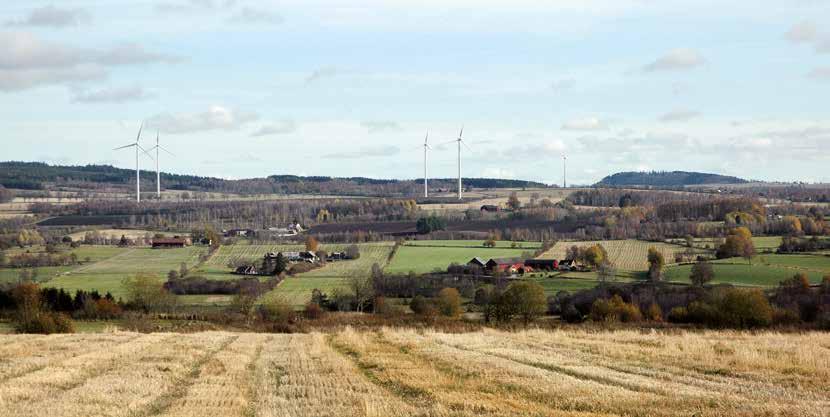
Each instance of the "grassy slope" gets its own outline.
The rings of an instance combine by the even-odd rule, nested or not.
[[[454,262],[464,264],[474,257],[479,257],[483,259],[509,257],[519,257],[529,249],[483,248],[477,248],[429,247],[403,246],[398,251],[396,255],[385,271],[389,273],[407,273],[411,271],[418,273],[427,273],[437,269],[445,270],[448,265]]]
[[[812,283],[819,283],[823,276],[830,274],[830,257],[810,255],[761,255],[754,258],[751,265],[745,260],[741,258],[736,258],[713,261],[715,276],[714,283],[729,283],[738,285],[761,286],[767,287],[776,286],[781,281],[801,272],[806,273]],[[666,272],[667,280],[678,282],[688,282],[691,269],[691,265],[682,265],[668,268]]]
[[[611,240],[609,241],[583,241],[579,242],[567,241],[560,241],[550,250],[539,257],[542,259],[564,259],[568,248],[572,246],[577,246],[584,247],[596,244],[602,245],[607,251],[611,261],[617,269],[624,271],[644,271],[648,269],[647,256],[648,250],[651,246],[657,248],[663,253],[667,263],[674,262],[675,254],[686,250],[686,248],[676,245],[658,242],[649,242],[634,240]]]

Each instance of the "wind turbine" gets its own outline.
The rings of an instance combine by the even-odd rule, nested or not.
[[[135,142],[127,145],[116,148],[113,150],[118,150],[133,147],[135,148],[136,175],[136,202],[140,202],[140,179],[139,156],[139,150],[143,151],[146,155],[147,151],[142,148],[139,143],[141,133],[143,126],[143,121],[139,129]]]
[[[567,158],[566,155],[563,155],[563,188],[567,188],[566,171]]]
[[[456,142],[458,151],[457,156],[458,166],[458,199],[461,200],[463,196],[462,193],[462,185],[461,162],[461,149],[462,143],[468,150],[473,151],[462,138],[463,132],[464,127],[462,125],[458,138],[454,140],[444,143],[445,144]]]
[[[428,152],[431,148],[428,144],[428,131],[426,134],[425,141],[423,146],[424,150],[424,197],[428,199],[428,167],[427,162]]]
[[[159,140],[159,132],[157,131],[156,145],[147,151],[156,151],[156,157],[155,157],[157,177],[157,197],[161,200],[160,191],[160,173],[159,160],[160,162],[159,154],[159,150],[162,150],[175,157],[173,153],[168,150],[160,145]]]

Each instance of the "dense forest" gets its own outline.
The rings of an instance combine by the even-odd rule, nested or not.
[[[409,180],[375,179],[358,177],[340,178],[321,176],[304,177],[291,175],[274,175],[262,178],[228,180],[219,178],[172,174],[162,172],[161,178],[164,189],[171,190],[228,193],[249,195],[256,194],[323,194],[365,196],[410,196],[419,194],[422,190],[422,179]],[[128,193],[135,184],[135,171],[106,165],[61,166],[35,162],[0,162],[0,185],[12,189],[35,190],[61,189],[102,190],[117,189]],[[530,181],[482,178],[464,178],[464,186],[472,188],[544,188],[545,184]],[[142,187],[149,192],[155,189],[155,173],[151,171],[141,171]],[[431,179],[431,189],[455,189],[456,179]]]
[[[654,171],[650,172],[621,172],[605,177],[594,186],[615,187],[679,187],[699,185],[718,184],[741,184],[748,181],[736,177],[713,174],[695,172],[675,171],[668,172],[662,171]]]

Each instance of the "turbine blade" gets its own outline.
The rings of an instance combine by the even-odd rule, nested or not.
[[[115,148],[112,150],[118,150],[135,146],[137,145],[134,143],[131,144]]]
[[[140,137],[143,127],[143,120],[140,125],[140,127],[137,135],[136,142],[137,144],[140,139]]]
[[[474,152],[472,148],[470,148],[465,141],[462,140],[460,141],[469,151]]]
[[[158,148],[166,152],[172,156],[175,156],[175,154],[174,154],[165,148],[159,145],[157,145]]]
[[[464,135],[463,134],[464,127],[463,124],[459,134],[459,138],[460,138]]]
[[[138,148],[139,149],[150,158],[150,159],[155,160],[151,154],[149,153],[150,152],[139,145],[137,143],[136,145]]]

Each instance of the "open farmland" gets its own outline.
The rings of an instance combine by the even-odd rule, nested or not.
[[[648,269],[647,255],[649,247],[654,247],[661,251],[665,257],[666,263],[673,263],[676,254],[684,252],[687,248],[672,244],[649,242],[634,240],[610,240],[608,241],[563,241],[557,242],[555,246],[540,256],[539,259],[565,259],[567,249],[573,246],[586,247],[596,244],[602,245],[607,252],[610,260],[616,268],[626,271],[644,271]]]
[[[406,246],[413,246],[446,247],[483,248],[485,241],[481,240],[412,240],[406,242]],[[495,241],[496,248],[511,248],[514,244],[517,248],[534,250],[541,247],[541,242],[523,242],[501,241]]]
[[[134,248],[124,250],[119,254],[100,261],[85,265],[60,275],[49,282],[48,286],[74,291],[78,289],[87,290],[97,290],[103,293],[109,291],[116,297],[123,296],[122,280],[140,273],[146,273],[158,276],[160,282],[166,278],[167,271],[178,270],[181,262],[191,267],[198,263],[199,256],[208,249],[200,247],[185,247],[187,248],[167,249]]]
[[[798,273],[805,273],[813,284],[820,283],[824,275],[830,275],[830,257],[819,255],[788,255],[767,254],[754,257],[751,264],[742,258],[734,258],[712,261],[714,276],[713,283],[727,283],[736,285],[770,287],[777,286],[781,281],[789,278]],[[668,268],[665,273],[666,279],[670,281],[688,283],[692,265],[679,265]]]
[[[480,257],[485,260],[492,258],[519,257],[524,253],[533,249],[486,248],[482,247],[446,247],[414,246],[406,245],[399,248],[395,256],[384,271],[391,274],[403,274],[413,271],[417,273],[429,273],[436,269],[444,270],[452,263],[465,264],[474,257]]]
[[[96,262],[111,258],[125,252],[130,249],[121,248],[114,246],[92,245],[84,245],[78,248],[66,250],[65,253],[75,253],[80,261],[85,263],[87,259],[91,262],[82,265],[66,266],[42,267],[34,268],[37,274],[37,279],[39,282],[48,281],[74,270],[79,270],[91,265]],[[19,268],[0,268],[0,283],[7,282],[16,282],[21,271]],[[25,252],[36,255],[46,252],[44,246],[33,246],[23,249],[17,248],[13,248],[7,251],[6,254],[12,256]]]
[[[531,416],[554,415],[595,416],[666,416],[689,415],[722,416],[825,416],[830,397],[830,335],[823,333],[796,334],[712,332],[643,333],[639,332],[531,331],[509,333],[492,330],[462,334],[385,329],[374,332],[344,331],[332,334],[256,334],[215,332],[190,334],[141,334],[127,333],[47,336],[5,336],[0,352],[5,361],[0,373],[0,413],[5,417],[44,415],[59,417],[111,416],[444,416]]]

